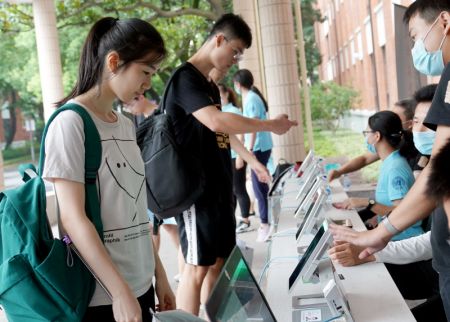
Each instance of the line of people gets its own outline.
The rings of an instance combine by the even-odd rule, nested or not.
[[[266,166],[272,145],[269,132],[282,135],[298,124],[283,113],[271,119],[266,118],[267,105],[261,97],[255,95],[246,75],[235,79],[236,87],[241,90],[245,104],[250,104],[244,115],[222,112],[220,92],[210,75],[213,68],[224,74],[241,59],[243,53],[252,43],[251,30],[241,17],[233,14],[226,14],[217,20],[201,48],[186,62],[182,64],[167,91],[166,113],[170,115],[177,142],[186,151],[197,156],[202,165],[206,181],[204,192],[190,208],[175,217],[184,262],[176,301],[151,236],[146,203],[144,166],[136,140],[135,129],[131,121],[112,108],[117,100],[125,103],[142,99],[143,93],[151,87],[151,78],[158,70],[167,53],[162,37],[152,25],[140,19],[102,18],[95,23],[89,32],[82,50],[77,81],[71,93],[59,102],[58,107],[70,102],[85,108],[93,119],[101,138],[102,158],[97,180],[104,234],[102,241],[86,215],[84,205],[83,123],[79,116],[68,110],[58,115],[50,126],[46,139],[44,178],[53,182],[60,206],[61,229],[67,233],[81,254],[112,295],[112,300],[98,284],[83,321],[152,321],[150,310],[166,310],[178,308],[197,315],[200,303],[205,303],[225,260],[236,244],[236,223],[234,215],[233,179],[230,147],[250,166],[262,217],[261,239],[267,238],[267,182],[271,179]],[[251,136],[246,149],[236,135],[246,133],[259,133]],[[155,293],[158,301],[155,305]]]
[[[393,207],[381,213],[385,216],[373,229],[361,232],[335,225],[330,227],[337,244],[330,252],[332,258],[344,265],[353,265],[375,260],[395,264],[387,266],[401,292],[405,298],[414,298],[418,296],[429,299],[425,304],[412,311],[419,321],[450,321],[450,228],[449,224],[450,210],[450,190],[448,168],[450,144],[450,96],[449,91],[450,69],[450,44],[448,40],[450,29],[450,2],[443,0],[417,0],[410,5],[404,15],[404,22],[408,25],[410,38],[415,42],[411,52],[415,69],[428,76],[442,75],[431,99],[421,100],[420,90],[414,95],[418,103],[413,124],[413,142],[421,154],[416,163],[423,169],[407,193]],[[431,230],[427,234],[398,241],[391,241],[401,234],[417,228],[417,223],[430,217]],[[400,186],[400,180],[393,180],[390,184],[389,192]],[[368,205],[365,210],[376,210],[377,200],[373,206]],[[348,164],[346,169],[339,170],[338,174],[351,168]],[[369,143],[378,142],[372,139]]]

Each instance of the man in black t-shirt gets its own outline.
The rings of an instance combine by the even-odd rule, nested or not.
[[[247,118],[234,114],[220,112],[220,96],[216,85],[208,80],[209,73],[214,68],[225,73],[233,64],[238,62],[245,49],[251,46],[252,37],[250,29],[240,16],[232,14],[226,14],[217,21],[203,46],[187,62],[180,66],[167,91],[166,111],[171,117],[177,141],[184,150],[196,156],[203,168],[206,180],[204,193],[190,208],[176,217],[179,228],[180,242],[186,264],[182,274],[178,289],[177,300],[178,308],[198,315],[200,302],[205,303],[210,292],[219,274],[225,258],[227,258],[236,243],[233,203],[230,146],[239,154],[246,155],[251,162],[251,154],[240,145],[234,134],[264,131],[270,131],[281,135],[298,123],[289,120],[286,115],[281,115],[274,119],[265,121]],[[263,167],[258,168],[258,163],[250,162],[261,174],[267,170]]]
[[[414,64],[417,70],[428,75],[442,75],[430,109],[424,123],[429,128],[436,131],[436,136],[431,155],[431,160],[401,203],[377,228],[366,232],[356,232],[333,226],[329,227],[336,239],[348,241],[352,243],[366,248],[360,255],[361,259],[383,248],[395,234],[407,228],[415,222],[428,216],[434,209],[438,200],[430,194],[427,186],[431,172],[437,175],[431,184],[439,185],[447,180],[448,172],[448,163],[445,170],[440,167],[440,173],[435,172],[433,159],[450,139],[450,34],[450,0],[417,0],[408,7],[403,20],[409,25],[409,33],[415,43],[412,53]],[[433,213],[433,222],[431,232],[431,241],[433,253],[433,266],[439,274],[440,284],[440,291],[447,317],[450,321],[450,247],[449,243],[450,233],[449,224],[450,210],[444,201],[444,206],[438,207]],[[450,185],[446,185],[447,190]]]

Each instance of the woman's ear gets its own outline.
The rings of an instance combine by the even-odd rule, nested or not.
[[[114,51],[111,51],[106,57],[106,66],[111,73],[115,74],[119,68],[120,60],[118,53]]]
[[[373,143],[375,144],[381,141],[381,133],[378,131],[377,131],[373,134],[375,135],[375,140],[377,140]]]

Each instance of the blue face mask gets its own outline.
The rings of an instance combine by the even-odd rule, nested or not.
[[[429,130],[431,131],[419,132],[413,131],[413,138],[414,144],[417,150],[423,155],[431,155],[432,148],[435,140],[435,136],[436,132]]]
[[[376,148],[375,148],[374,144],[372,144],[368,143],[368,139],[367,137],[365,138],[366,146],[368,151],[373,154],[377,154]]]
[[[432,29],[438,21],[439,16],[432,25],[428,31],[423,39],[418,39],[415,44],[411,52],[414,66],[419,72],[426,75],[433,76],[441,75],[445,67],[443,59],[442,47],[443,43],[446,38],[446,34],[443,38],[441,42],[438,50],[434,52],[427,52],[424,42],[426,38],[429,34]]]

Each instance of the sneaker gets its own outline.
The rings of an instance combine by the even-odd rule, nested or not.
[[[250,222],[240,221],[236,229],[236,233],[242,233],[248,231],[250,228]]]
[[[270,227],[268,226],[261,226],[260,228],[259,226],[256,242],[266,242],[270,236],[269,235]]]

